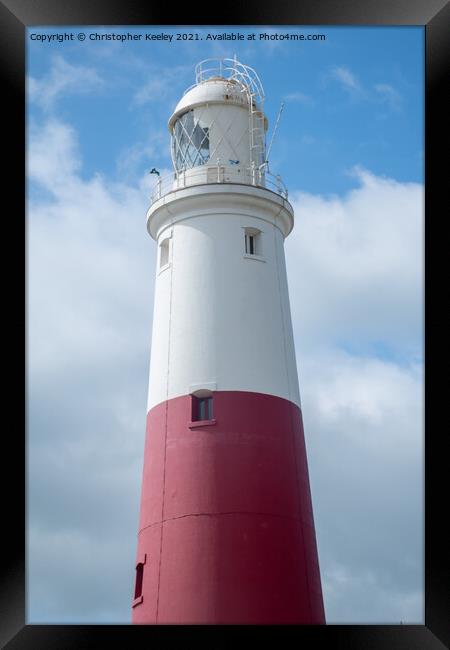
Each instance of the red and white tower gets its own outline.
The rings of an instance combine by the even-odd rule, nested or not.
[[[303,624],[325,622],[305,447],[285,263],[284,240],[293,227],[293,211],[279,177],[274,178],[268,173],[265,142],[267,120],[263,112],[263,88],[255,71],[233,59],[203,61],[196,67],[196,82],[182,97],[169,121],[174,172],[169,179],[159,179],[147,215],[147,229],[158,245],[146,439],[132,621],[136,623],[185,624]]]

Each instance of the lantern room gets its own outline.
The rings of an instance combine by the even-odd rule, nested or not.
[[[216,178],[218,182],[236,182],[251,183],[255,176],[261,177],[264,173],[266,150],[266,134],[268,123],[263,111],[263,88],[256,73],[248,66],[241,64],[235,59],[207,59],[196,66],[196,83],[185,92],[169,121],[169,129],[172,139],[172,160],[176,174],[183,174],[194,182],[214,182]]]

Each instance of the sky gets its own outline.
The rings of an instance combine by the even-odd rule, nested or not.
[[[295,228],[284,244],[325,612],[328,624],[424,623],[424,481],[423,318],[424,140],[423,135],[424,31],[422,27],[173,27],[30,27],[27,33],[27,623],[130,623],[144,447],[156,245],[146,232],[145,218],[154,177],[148,173],[153,166],[163,172],[172,169],[167,121],[184,91],[195,82],[195,64],[208,57],[234,57],[256,69],[264,87],[269,143],[280,106],[284,103],[269,162],[271,172],[282,176],[295,212]],[[285,34],[325,35],[325,40],[280,40]],[[206,37],[241,33],[245,40],[228,41]],[[173,40],[145,39],[164,34]]]

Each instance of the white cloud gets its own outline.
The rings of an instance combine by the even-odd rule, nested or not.
[[[334,350],[315,350],[300,357],[300,373],[303,415],[320,564],[327,619],[328,623],[384,623],[395,622],[423,623],[423,493],[424,485],[423,462],[423,392],[422,369],[419,365],[401,368],[394,363],[366,357],[356,357]]]
[[[403,354],[420,354],[422,338],[423,286],[423,186],[415,183],[399,183],[393,179],[378,177],[363,169],[356,167],[353,172],[360,186],[343,196],[324,196],[305,193],[292,193],[291,198],[295,211],[296,226],[286,243],[288,273],[291,295],[296,297],[292,305],[294,328],[303,350],[312,344],[348,342],[355,346],[375,345],[381,342]]]
[[[299,91],[298,91],[287,94],[285,97],[285,100],[290,102],[294,102],[303,104],[308,105],[312,104],[313,102],[312,98],[308,95]]]
[[[350,91],[360,91],[361,87],[359,82],[355,75],[350,70],[347,66],[340,65],[342,66],[334,66],[331,70],[331,77],[337,81],[341,83],[344,88]]]
[[[402,106],[402,97],[400,93],[394,88],[390,84],[380,83],[375,85],[375,89],[382,101],[386,103],[391,109],[397,112],[401,110]]]
[[[344,196],[324,196],[298,192],[291,197],[297,222],[286,243],[286,255],[312,493],[327,618],[329,622],[423,623],[423,336],[423,186],[413,183],[401,183],[357,167],[352,172],[359,185]]]
[[[416,396],[410,389],[418,382],[409,372],[406,373],[394,365],[370,358],[349,358],[346,362],[342,359],[333,367],[328,366],[323,369],[322,384],[317,389],[315,396],[318,408],[324,421],[333,425],[349,417],[362,422],[374,428],[379,426],[388,413],[393,417],[404,408],[406,411],[414,409]],[[407,433],[401,429],[393,436],[386,440],[377,436],[376,444],[387,443],[398,445],[400,435]],[[366,439],[366,443],[372,443],[372,439]],[[403,397],[399,403],[399,395]],[[393,386],[397,390],[392,391]]]
[[[27,212],[28,336],[28,380],[29,424],[28,428],[29,608],[31,619],[50,621],[127,621],[130,600],[137,527],[144,438],[148,363],[150,345],[154,249],[144,224],[151,179],[146,177],[134,186],[109,183],[99,175],[83,181],[79,175],[81,164],[75,131],[67,125],[52,119],[30,136],[28,164],[31,186]],[[46,191],[44,200],[37,189]]]
[[[39,359],[47,374],[56,363],[63,371],[65,363],[94,363],[98,357],[103,364],[106,356],[119,356],[137,340],[129,337],[128,323],[125,313],[134,314],[136,327],[140,326],[145,315],[150,317],[151,309],[145,297],[151,287],[144,277],[151,272],[152,252],[151,241],[145,230],[145,215],[151,181],[145,176],[138,187],[130,187],[123,184],[109,184],[98,175],[85,182],[78,175],[80,161],[74,130],[58,121],[51,121],[31,135],[28,162],[30,180],[49,193],[52,198],[45,201],[31,200],[28,209],[28,234],[31,366],[34,370]]]
[[[333,565],[322,578],[327,586],[329,605],[328,610],[331,614],[326,621],[330,624],[371,624],[375,621],[381,624],[398,624],[402,623],[415,624],[424,624],[424,602],[422,590],[413,590],[407,594],[396,589],[394,585],[386,584],[380,584],[380,575],[368,570],[356,575],[347,567],[339,565]],[[357,605],[350,610],[345,607],[345,603],[350,600]],[[391,616],[386,617],[386,612],[392,612]]]
[[[45,110],[50,110],[55,104],[60,97],[78,93],[87,93],[98,90],[104,83],[94,68],[70,64],[61,55],[55,55],[52,61],[52,66],[48,74],[41,79],[36,79],[32,77],[27,77],[27,94],[30,100],[37,103]]]
[[[192,84],[196,80],[192,76],[192,66],[186,66],[180,65],[167,68],[150,69],[147,73],[146,79],[138,90],[134,93],[131,105],[134,107],[141,107],[146,104],[151,103],[156,103],[165,100],[170,103],[174,104],[180,95],[180,89],[182,93],[186,88],[180,88],[180,83],[183,79],[187,79],[186,85]]]
[[[34,622],[129,622],[144,440],[155,248],[144,227],[151,177],[147,174],[133,184],[111,183],[98,174],[84,181],[76,131],[54,119],[30,132],[28,169],[32,184],[28,209],[28,423],[29,613]],[[357,188],[342,197],[292,193],[297,223],[286,244],[288,271],[312,493],[328,621],[373,622],[390,610],[394,621],[416,622],[421,613],[422,433],[422,398],[421,351],[423,187],[399,182],[356,168]],[[374,338],[403,355],[401,365],[392,358],[375,358],[370,348]],[[356,352],[341,347],[349,338]],[[42,200],[34,187],[46,192]]]
[[[117,157],[117,175],[125,182],[129,182],[136,179],[144,173],[148,173],[150,167],[154,166],[152,161],[156,158],[160,156],[161,149],[166,146],[167,137],[167,133],[160,131],[152,134],[147,143],[139,142],[121,151]]]
[[[39,128],[32,124],[30,127],[29,144],[31,148],[30,153],[27,157],[27,170],[29,178],[47,190],[53,193],[58,193],[64,188],[73,183],[76,173],[80,170],[81,160],[74,130],[70,127],[57,120],[46,121],[44,128]]]
[[[59,530],[55,528],[49,529],[30,526],[28,533],[29,541],[29,555],[27,595],[29,603],[33,603],[32,612],[32,623],[87,624],[94,624],[100,621],[113,624],[130,622],[125,618],[120,619],[117,611],[126,611],[131,598],[134,577],[130,569],[134,561],[134,551],[127,542],[124,530],[117,529],[110,535],[90,535],[80,526]],[[122,526],[131,524],[128,519],[119,519]],[[122,583],[123,589],[117,589],[118,582]],[[131,522],[137,525],[137,521],[131,518]]]
[[[171,82],[167,79],[159,75],[154,78],[148,80],[135,94],[133,100],[134,104],[140,106],[152,102],[157,102],[168,95],[171,90]]]

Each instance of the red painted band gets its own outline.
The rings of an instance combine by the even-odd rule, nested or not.
[[[325,623],[301,413],[300,409],[288,400],[268,395],[246,392],[218,391],[213,393],[214,425],[209,420],[192,428],[191,396],[182,396],[157,405],[148,413],[141,505],[138,557],[147,556],[142,585],[143,602],[133,608],[133,623],[248,623],[259,624],[282,623]]]

